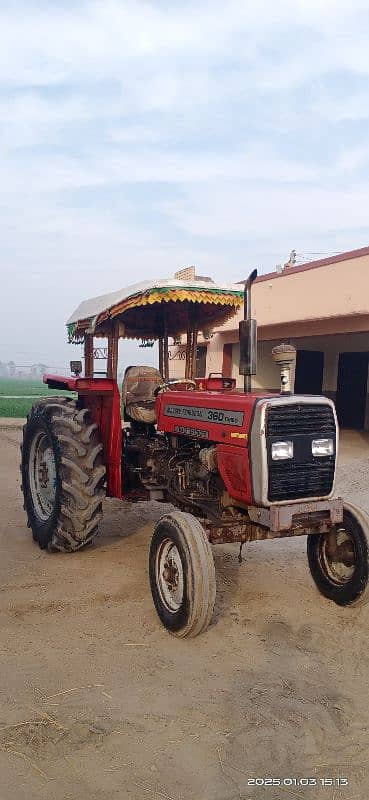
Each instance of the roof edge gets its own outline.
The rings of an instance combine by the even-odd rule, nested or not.
[[[274,271],[260,275],[256,278],[255,283],[273,279],[286,277],[286,276],[338,263],[342,261],[346,261],[365,256],[369,256],[369,246],[345,252],[333,256],[309,262],[293,267],[288,267],[280,272]],[[240,281],[240,283],[244,283],[244,281]]]
[[[355,311],[344,314],[335,314],[327,316],[308,317],[300,319],[288,320],[280,322],[272,322],[264,324],[258,324],[258,330],[265,328],[282,326],[294,324],[306,324],[320,322],[334,321],[344,319],[352,319],[369,317],[368,311]],[[231,319],[231,323],[236,322],[235,327],[229,327],[225,328],[222,326],[218,328],[214,327],[213,333],[225,336],[230,333],[238,330],[237,315],[236,315]]]

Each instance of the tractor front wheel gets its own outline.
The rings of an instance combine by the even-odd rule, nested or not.
[[[357,604],[368,601],[369,553],[369,517],[365,512],[349,503],[344,503],[344,511],[342,524],[337,525],[335,531],[330,534],[312,534],[307,537],[307,550],[310,572],[319,591],[327,598],[342,606]]]
[[[206,629],[210,623],[215,603],[216,587],[215,569],[212,551],[204,530],[198,520],[190,514],[177,511],[162,517],[155,526],[150,548],[149,563],[149,574],[153,600],[160,620],[170,633],[182,638],[197,635]]]
[[[40,399],[32,408],[23,430],[21,471],[24,506],[33,537],[42,549],[73,552],[88,544],[97,533],[99,520],[102,516],[102,501],[104,496],[105,470],[102,460],[102,445],[99,440],[97,426],[92,421],[88,409],[78,409],[74,401],[64,397]]]

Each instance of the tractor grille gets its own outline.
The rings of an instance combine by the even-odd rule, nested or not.
[[[312,438],[331,438],[335,436],[335,422],[333,412],[331,406],[327,405],[305,404],[293,404],[282,406],[272,406],[268,409],[267,424],[267,436],[276,436],[282,439],[286,437],[290,438],[295,435],[304,434],[312,434]]]
[[[286,500],[293,500],[298,498],[319,497],[323,497],[330,494],[332,490],[335,468],[334,461],[334,457],[319,458],[319,464],[296,464],[292,463],[276,464],[271,465],[269,469],[269,484],[268,499],[272,502]]]
[[[313,439],[322,438],[331,438],[335,441],[336,431],[334,415],[331,407],[327,405],[305,404],[290,404],[292,405],[269,407],[267,414],[268,479],[268,498],[270,502],[329,495],[332,490],[335,471],[335,455],[324,457],[313,457],[311,453],[311,443]],[[272,441],[293,440],[294,448],[294,459],[276,462],[271,461],[270,452]]]

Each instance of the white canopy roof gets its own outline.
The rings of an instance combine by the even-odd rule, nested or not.
[[[243,293],[243,286],[239,284],[223,283],[219,284],[209,280],[195,280],[161,279],[152,281],[146,281],[131,285],[108,294],[102,295],[83,301],[76,309],[68,320],[67,324],[69,325],[82,320],[93,318],[135,295],[144,294],[156,289],[190,289],[199,290],[203,289],[209,292],[232,293],[239,295]]]

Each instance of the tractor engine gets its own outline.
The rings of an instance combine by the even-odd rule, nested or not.
[[[126,490],[143,490],[153,499],[172,502],[183,508],[195,508],[211,507],[218,508],[225,487],[218,470],[216,445],[203,443],[179,436],[168,436],[162,433],[157,433],[153,430],[139,431],[135,425],[125,434],[124,455],[124,470]]]

